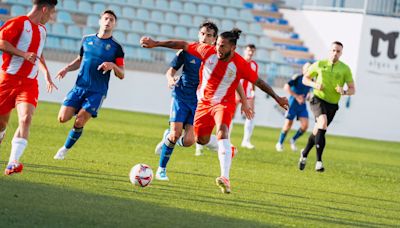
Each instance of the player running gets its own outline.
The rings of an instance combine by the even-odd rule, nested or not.
[[[68,72],[80,69],[75,86],[67,95],[59,112],[58,117],[59,122],[64,123],[68,121],[75,115],[76,116],[73,127],[69,134],[63,147],[60,148],[53,159],[63,160],[67,153],[80,137],[83,131],[83,127],[92,117],[96,118],[100,107],[107,94],[111,71],[112,69],[116,77],[120,79],[124,79],[124,53],[122,47],[112,36],[113,30],[117,21],[117,17],[112,10],[107,10],[102,13],[99,21],[100,27],[97,34],[88,35],[83,37],[79,56],[65,67],[58,72],[57,78],[61,79],[65,77]]]
[[[37,77],[38,73],[38,67],[40,67],[45,76],[47,87],[47,91],[51,92],[53,88],[58,89],[53,83],[49,72],[46,65],[44,56],[42,52],[44,47],[47,32],[44,25],[53,17],[58,0],[34,0],[31,11],[25,16],[18,16],[7,21],[0,29],[0,49],[3,53],[3,62],[0,74],[0,145],[5,136],[6,129],[12,109],[16,107],[18,118],[18,127],[13,137],[11,151],[8,164],[5,170],[5,175],[22,172],[23,166],[19,161],[27,145],[30,127],[34,112],[36,108],[39,94]]]
[[[285,84],[284,89],[291,95],[289,99],[289,110],[287,111],[285,116],[286,118],[280,134],[279,140],[275,146],[277,152],[283,152],[283,143],[289,130],[292,128],[293,121],[296,117],[300,122],[300,127],[294,136],[290,140],[290,144],[292,151],[297,151],[296,140],[306,132],[308,125],[308,113],[306,105],[306,98],[310,91],[311,87],[304,85],[302,81],[303,77],[306,73],[308,69],[311,64],[307,63],[303,65],[302,74],[294,76],[289,82]]]
[[[235,108],[235,90],[238,86],[240,79],[243,78],[253,83],[262,90],[269,94],[283,107],[287,109],[288,102],[286,98],[280,97],[276,94],[268,84],[258,77],[257,73],[252,70],[248,62],[235,52],[237,40],[242,32],[236,28],[231,31],[225,32],[219,35],[215,46],[197,43],[189,43],[185,41],[176,40],[158,41],[153,40],[149,37],[142,37],[140,41],[142,47],[149,48],[160,47],[164,47],[176,49],[182,49],[202,60],[202,64],[200,68],[200,81],[198,91],[198,104],[195,115],[194,126],[195,138],[198,143],[204,145],[209,142],[214,126],[217,128],[218,148],[218,155],[220,163],[221,172],[221,176],[216,178],[216,183],[221,189],[223,193],[231,193],[229,175],[231,164],[231,144],[229,138],[229,127]]]

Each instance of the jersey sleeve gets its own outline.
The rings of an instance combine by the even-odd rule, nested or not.
[[[83,45],[85,41],[85,37],[84,37],[81,42],[80,52],[79,56],[80,55],[82,58],[84,53],[84,49]]]
[[[254,84],[255,84],[258,78],[258,73],[252,69],[250,64],[244,60],[243,60],[242,64],[239,64],[240,68],[240,70],[241,78],[242,78],[249,81]]]
[[[10,43],[14,43],[18,42],[15,40],[18,39],[22,32],[24,27],[23,20],[21,20],[17,18],[7,21],[0,29],[0,39],[3,40],[7,41]]]
[[[116,55],[115,64],[120,67],[123,66],[124,66],[124,51],[121,45],[118,45],[118,47],[116,51]]]
[[[183,64],[184,62],[184,58],[183,54],[184,56],[183,50],[179,50],[176,54],[174,58],[170,63],[170,67],[171,67],[176,70],[179,70]]]
[[[310,78],[313,78],[317,76],[318,74],[319,64],[320,62],[318,61],[316,62],[310,66],[307,72],[310,76]]]
[[[345,77],[345,82],[348,83],[352,83],[354,81],[352,75],[351,71],[349,67],[347,67],[347,71]]]
[[[191,43],[189,43],[187,52],[193,55],[202,60],[204,60],[210,52],[214,50],[215,47],[207,44],[202,44],[195,42]]]
[[[297,83],[296,82],[298,78],[294,79],[289,80],[287,84],[291,87],[296,85]]]

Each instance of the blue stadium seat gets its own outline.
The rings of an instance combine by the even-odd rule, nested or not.
[[[141,60],[148,61],[153,61],[153,59],[151,55],[151,51],[149,49],[141,48],[136,48],[137,50],[137,54],[136,58]]]
[[[262,36],[260,37],[259,38],[259,42],[258,42],[260,47],[269,48],[273,48],[273,42],[266,36]]]
[[[145,31],[148,33],[155,34],[159,33],[160,29],[158,24],[152,22],[148,22],[145,27]]]
[[[65,24],[58,23],[56,23],[52,25],[52,33],[58,35],[65,36],[66,34],[66,29],[64,25]]]
[[[141,4],[140,0],[125,0],[128,4],[138,6]]]
[[[85,26],[82,30],[82,34],[85,35],[87,35],[97,33],[97,30],[93,29],[95,28]]]
[[[245,22],[241,21],[236,21],[235,26],[243,31],[247,30],[249,26],[249,24]]]
[[[19,16],[24,15],[28,12],[25,11],[27,11],[24,6],[18,5],[12,5],[11,8],[11,16]]]
[[[169,7],[168,2],[165,0],[156,0],[156,3],[155,4],[157,9],[167,10]]]
[[[132,20],[131,27],[131,28],[133,31],[141,33],[145,31],[145,27],[143,22],[142,21],[134,20],[133,22]]]
[[[184,14],[180,14],[179,18],[179,22],[180,24],[192,26],[193,25],[192,18],[190,15]]]
[[[154,9],[151,13],[151,20],[153,20],[159,22],[164,22],[164,15],[161,11],[155,10]]]
[[[81,28],[75,25],[68,25],[67,29],[67,33],[68,35],[73,37],[80,38],[82,37],[82,32]]]
[[[240,13],[240,18],[245,19],[248,21],[252,21],[253,23],[253,16],[250,10],[246,9],[242,9],[241,11],[240,9],[239,15]]]
[[[168,63],[169,63],[174,59],[176,55],[176,51],[172,50],[172,51],[170,50],[166,50],[165,53],[165,62]]]
[[[114,11],[114,12],[117,16],[117,17],[121,15],[122,15],[122,10],[120,6],[115,4],[109,4],[107,9],[111,9],[110,10]],[[106,10],[105,8],[103,11]]]
[[[189,39],[192,40],[198,40],[198,34],[199,32],[197,28],[190,28],[189,31]]]
[[[74,24],[74,21],[73,21],[71,16],[69,12],[63,11],[58,11],[57,14],[57,22],[67,24]]]
[[[153,8],[154,8],[155,5],[154,0],[142,0],[141,3],[141,5],[146,7]]]
[[[174,31],[172,26],[167,24],[162,24],[161,27],[161,34],[167,36],[171,36],[169,37],[175,36]]]
[[[224,5],[229,5],[229,1],[227,0],[216,0],[216,3]]]
[[[137,8],[136,17],[141,19],[143,20],[147,20],[150,16],[149,11],[145,9],[139,8],[138,10]]]
[[[266,49],[264,49],[258,48],[256,52],[255,58],[256,57],[257,59],[261,59],[265,60],[267,59],[269,60],[271,59],[270,54]],[[257,43],[252,43],[256,45],[257,48]]]
[[[119,18],[117,21],[117,29],[126,30],[130,30],[130,23],[127,19],[123,18]]]
[[[205,21],[206,18],[204,17],[199,15],[195,15],[193,18],[193,25],[197,27],[204,21]]]
[[[0,8],[0,13],[1,15],[5,15],[9,14],[9,10],[6,8]]]
[[[226,17],[230,18],[235,19],[239,18],[239,11],[237,9],[233,8],[226,8]]]
[[[243,7],[242,4],[242,0],[229,0],[229,4],[233,6],[236,6]]]
[[[177,26],[176,25],[174,34],[180,38],[187,39],[188,37],[188,32],[186,28],[182,26]]]
[[[82,1],[78,1],[78,10],[79,12],[88,13],[92,13],[92,6],[89,2],[81,0]]]
[[[99,27],[99,16],[95,15],[90,15],[87,17],[87,21],[86,25],[92,27],[97,27],[95,28]]]
[[[73,0],[64,0],[62,6],[65,9],[69,11],[75,11],[79,8],[78,7],[77,3]]]
[[[136,58],[137,57],[137,53],[135,48],[131,46],[125,46],[124,45],[123,50],[124,48],[125,58],[132,59]]]
[[[122,16],[128,18],[134,18],[135,16],[135,11],[132,7],[126,6],[122,8]]]
[[[119,42],[121,43],[125,43],[126,41],[126,36],[124,32],[120,31],[114,31],[112,36]]]
[[[46,39],[46,43],[45,47],[48,48],[55,49],[59,49],[61,45],[61,41],[60,38],[52,36],[48,36]]]
[[[138,45],[141,37],[138,33],[134,33],[130,32],[129,34],[128,32],[127,39],[127,43],[130,44],[134,45]]]
[[[177,14],[172,12],[167,12],[165,15],[165,21],[167,22],[174,23],[178,23],[179,19]]]
[[[225,13],[224,9],[220,6],[212,6],[211,13],[214,15],[224,16],[225,14]]]
[[[65,50],[66,51],[71,51],[76,52],[74,51],[79,51],[79,47],[74,39],[64,38],[62,38],[61,41],[61,49]]]
[[[261,24],[256,23],[252,22],[254,23],[250,23],[249,26],[249,31],[257,34],[263,34],[263,31],[260,25]]]
[[[105,4],[97,2],[97,4],[96,2],[93,6],[93,10],[92,12],[99,15],[99,14],[103,12],[106,8]]]
[[[246,40],[247,45],[249,43],[258,44],[258,38],[256,36],[247,34],[246,37],[245,42]]]
[[[197,11],[196,6],[194,3],[190,2],[185,2],[184,5],[183,9],[185,13],[186,12],[195,12]]]
[[[179,11],[183,9],[183,6],[181,2],[179,1],[174,1],[174,0],[170,2],[169,8],[172,10],[174,10]]]
[[[232,20],[224,19],[223,19],[221,23],[221,31],[228,31],[235,27],[235,26]]]
[[[198,6],[198,10],[197,12],[202,15],[211,15],[210,6],[205,4],[199,4]]]
[[[246,41],[246,35],[245,34],[241,34],[240,38],[237,40],[237,45],[241,46],[245,46],[247,44]]]

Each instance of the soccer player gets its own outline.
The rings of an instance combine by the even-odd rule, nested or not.
[[[23,164],[19,162],[21,156],[27,146],[30,127],[33,115],[37,105],[38,97],[38,83],[37,78],[39,66],[44,73],[47,86],[47,91],[51,92],[53,88],[57,89],[52,80],[46,65],[44,56],[42,52],[45,43],[46,35],[46,29],[44,25],[53,17],[58,0],[32,0],[33,5],[31,11],[25,16],[18,16],[7,21],[0,29],[0,49],[3,53],[3,62],[0,74],[0,144],[5,136],[6,129],[12,109],[16,108],[18,116],[18,127],[13,137],[11,151],[8,164],[5,170],[5,175],[8,175],[21,172],[23,168]]]
[[[221,172],[221,176],[216,178],[216,182],[223,193],[231,193],[229,175],[231,164],[231,144],[229,138],[229,127],[235,108],[235,90],[238,86],[240,79],[243,78],[253,83],[262,90],[269,94],[283,107],[287,109],[288,102],[286,98],[280,97],[276,94],[268,84],[258,77],[257,73],[252,70],[248,62],[235,52],[237,41],[239,38],[241,31],[236,29],[222,33],[218,36],[216,46],[198,43],[189,43],[185,41],[178,40],[156,41],[148,37],[142,37],[140,41],[142,47],[146,48],[163,47],[178,49],[182,49],[202,60],[202,64],[200,68],[200,81],[198,91],[198,104],[195,115],[194,126],[195,138],[197,142],[203,145],[209,142],[214,126],[217,128],[218,148],[218,155],[220,163]]]
[[[355,87],[350,68],[344,63],[339,60],[342,54],[343,46],[342,42],[335,41],[331,45],[328,59],[315,62],[309,69],[303,78],[303,83],[306,85],[314,88],[314,96],[310,102],[310,107],[316,119],[316,123],[312,133],[309,137],[307,145],[301,152],[298,166],[301,171],[305,168],[307,157],[314,144],[316,147],[317,161],[315,167],[315,171],[322,172],[325,170],[322,162],[322,156],[326,143],[325,134],[329,125],[332,121],[339,107],[338,104],[342,95],[353,95],[355,92]],[[344,90],[344,85],[347,85],[347,90]],[[311,80],[316,77],[316,81]]]
[[[83,127],[92,117],[96,118],[100,107],[107,94],[111,71],[113,70],[116,77],[120,79],[124,79],[124,53],[122,47],[112,36],[113,30],[116,25],[117,17],[112,10],[106,10],[101,14],[99,22],[100,27],[98,33],[84,36],[82,40],[82,45],[78,57],[58,72],[57,76],[58,80],[64,78],[68,72],[80,69],[75,86],[72,89],[67,95],[59,112],[58,117],[59,122],[64,123],[68,121],[75,115],[76,116],[73,127],[70,131],[63,147],[60,148],[53,159],[63,160],[67,153],[80,137],[83,131]]]
[[[307,63],[303,65],[302,74],[293,76],[293,78],[289,82],[284,85],[284,89],[291,95],[289,99],[289,110],[286,112],[285,117],[286,118],[278,141],[275,147],[278,152],[283,152],[283,143],[289,130],[292,128],[293,121],[296,117],[300,122],[300,127],[293,137],[290,139],[290,143],[292,151],[297,151],[296,140],[307,130],[308,126],[308,113],[306,105],[306,98],[308,95],[311,87],[304,85],[302,81],[303,77],[306,73],[308,69],[311,64],[307,62]]]

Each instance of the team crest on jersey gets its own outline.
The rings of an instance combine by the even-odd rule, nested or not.
[[[228,71],[228,77],[233,77],[234,75],[234,71],[230,69]]]
[[[195,59],[194,59],[190,61],[190,63],[195,64],[196,64],[196,63]]]
[[[93,45],[93,41],[89,41],[91,42],[88,42],[88,45]]]
[[[105,47],[105,48],[107,51],[111,49],[111,44],[107,44]]]

